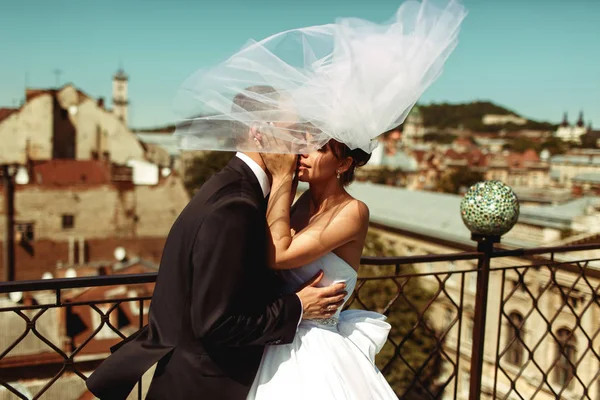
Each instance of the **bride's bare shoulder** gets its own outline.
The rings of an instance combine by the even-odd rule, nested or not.
[[[368,206],[364,202],[352,197],[351,196],[345,208],[346,214],[358,219],[362,222],[368,222],[369,218],[369,210]]]

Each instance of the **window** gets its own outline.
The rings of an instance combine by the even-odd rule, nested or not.
[[[468,342],[472,342],[473,338],[474,330],[474,318],[469,316],[466,322],[465,333],[466,337],[465,338]]]
[[[556,350],[558,361],[554,368],[554,382],[558,384],[562,387],[564,387],[570,384],[575,373],[575,369],[574,365],[576,358],[576,340],[570,329],[559,329],[556,336],[557,343],[556,344]]]
[[[467,282],[469,291],[473,293],[475,293],[477,289],[477,272],[473,272],[471,273],[466,275]]]
[[[446,328],[450,327],[450,325],[454,322],[455,316],[453,310],[450,308],[446,308],[445,311],[445,316]]]
[[[560,291],[560,295],[562,299],[562,301],[566,304],[568,304],[575,309],[579,308],[580,303],[583,303],[583,299],[581,295],[577,289],[570,290],[567,288],[562,287],[564,288]]]
[[[17,222],[15,225],[16,237],[16,241],[21,242],[30,242],[34,240],[34,227],[33,223],[27,222],[29,223],[23,223],[25,222],[19,223]]]
[[[63,215],[62,216],[62,229],[72,229],[74,226],[74,215],[69,214],[65,214]]]
[[[516,366],[521,366],[523,362],[523,352],[524,348],[523,341],[523,318],[518,312],[514,312],[509,315],[509,321],[507,325],[508,336],[507,337],[507,343],[509,346],[507,354],[508,362]]]
[[[470,390],[470,375],[468,371],[462,371],[460,375],[461,383],[461,392],[467,396]]]

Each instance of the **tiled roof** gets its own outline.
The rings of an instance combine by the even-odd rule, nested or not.
[[[600,157],[595,157],[592,155],[557,155],[552,157],[551,158],[551,163],[556,164],[560,164],[565,163],[583,165],[600,165]]]
[[[573,181],[580,182],[590,183],[594,183],[596,184],[600,183],[600,173],[583,173],[576,175],[573,179]]]
[[[519,221],[539,226],[544,226],[562,229],[566,229],[570,228],[572,221],[577,217],[585,215],[586,211],[589,207],[596,207],[600,206],[600,197],[586,196],[568,202],[557,205],[539,206],[522,206],[521,209]]]

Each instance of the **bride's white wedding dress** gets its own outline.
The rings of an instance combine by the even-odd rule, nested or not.
[[[289,400],[342,400],[397,399],[396,395],[374,364],[375,355],[381,350],[387,338],[390,328],[383,315],[374,312],[359,310],[347,310],[342,312],[338,311],[334,317],[328,320],[301,322],[294,340],[291,344],[267,346],[256,377],[247,399],[260,400],[284,399]],[[298,269],[280,271],[289,291],[295,291],[299,286],[312,277],[321,269],[325,273],[320,286],[326,286],[335,282],[345,282],[348,294],[344,301],[347,301],[357,282],[357,272],[339,257],[332,252],[311,263]]]

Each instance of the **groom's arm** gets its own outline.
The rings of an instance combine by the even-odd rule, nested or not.
[[[256,303],[251,299],[246,299],[245,304],[240,304],[239,293],[248,282],[244,282],[245,269],[248,264],[248,254],[257,253],[250,248],[263,241],[256,240],[256,235],[264,234],[264,217],[254,204],[242,198],[228,201],[214,209],[202,224],[195,240],[193,255],[193,277],[191,319],[195,337],[228,346],[241,346],[289,343],[293,340],[302,311],[302,306],[297,295],[293,294],[284,296],[265,304]]]

